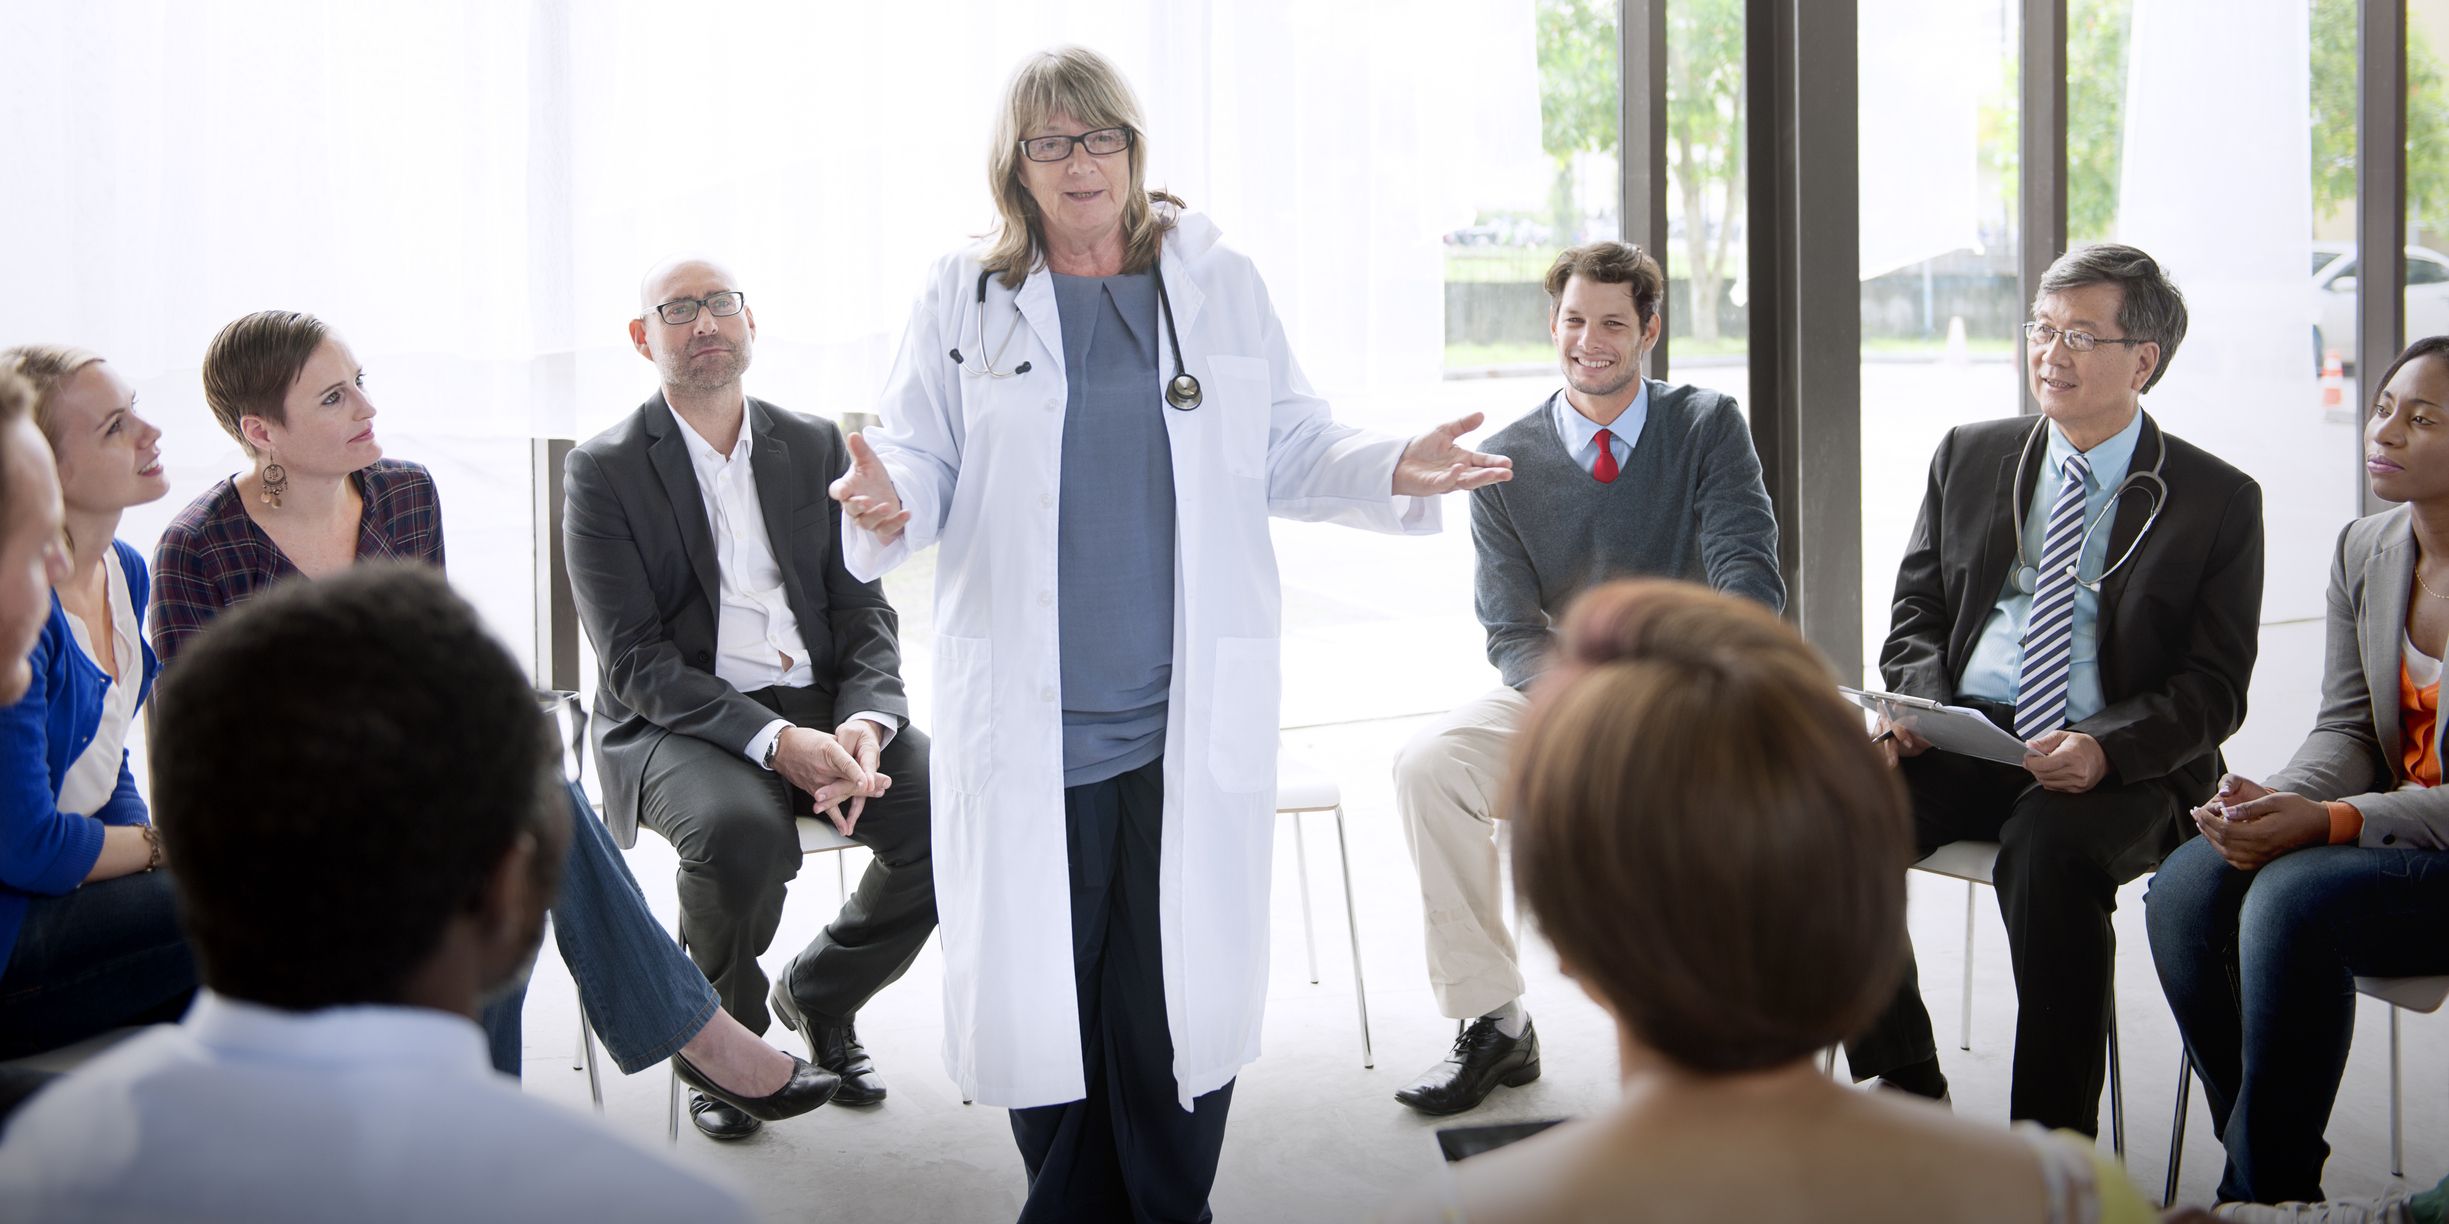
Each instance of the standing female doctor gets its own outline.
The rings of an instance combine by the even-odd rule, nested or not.
[[[853,469],[837,482],[849,569],[865,581],[937,543],[934,857],[946,968],[948,1068],[968,1098],[1008,1107],[1031,1184],[1021,1220],[1205,1220],[1234,1076],[1257,1055],[1264,993],[1279,691],[1280,595],[1266,518],[1271,514],[1415,534],[1437,530],[1435,495],[1507,479],[1509,461],[1456,446],[1477,414],[1406,442],[1337,425],[1297,368],[1258,274],[1206,218],[1145,189],[1146,137],[1136,96],[1105,59],[1076,47],[1030,56],[1013,75],[987,170],[1002,222],[990,241],[937,262],[917,305],[883,404],[877,445],[852,437]]]

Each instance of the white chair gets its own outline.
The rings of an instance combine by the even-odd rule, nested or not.
[[[1357,922],[1343,818],[1343,808],[1339,783],[1331,776],[1288,754],[1280,754],[1277,790],[1277,814],[1292,815],[1310,982],[1319,982],[1302,816],[1314,812],[1333,812],[1355,979],[1355,992],[1363,1051],[1364,1068],[1374,1068]]]
[[[1993,877],[1999,846],[1997,842],[1965,840],[1944,844],[1914,865],[1914,869],[1966,881],[1964,958],[1960,1028],[1960,1049],[1970,1050],[1974,932],[1975,928],[1975,885],[1994,885]],[[2114,990],[2111,986],[2107,1047],[2113,1148],[2122,1163],[2126,1152],[2123,1121],[2123,1094]]]
[[[2402,1108],[2400,1014],[2404,1010],[2426,1014],[2438,1011],[2449,998],[2449,976],[2387,978],[2358,976],[2354,980],[2355,991],[2389,1005],[2390,1121],[2390,1173],[2403,1178]],[[2192,1072],[2189,1056],[2181,1049],[2167,1174],[2163,1204],[2173,1203],[2179,1179]]]

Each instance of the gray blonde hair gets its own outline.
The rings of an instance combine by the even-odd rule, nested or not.
[[[2181,292],[2153,257],[2138,248],[2117,243],[2098,243],[2071,249],[2053,262],[2040,280],[2035,297],[2096,284],[2113,284],[2122,291],[2116,324],[2126,337],[2159,345],[2160,358],[2143,390],[2147,392],[2163,377],[2187,331],[2187,309]]]
[[[1183,202],[1166,192],[1150,192],[1145,185],[1146,134],[1142,108],[1133,90],[1109,60],[1086,48],[1072,46],[1031,54],[1015,69],[997,120],[988,163],[989,184],[1000,219],[982,265],[1008,289],[1017,289],[1044,257],[1045,239],[1037,205],[1022,180],[1020,141],[1056,113],[1065,113],[1092,129],[1120,126],[1131,130],[1127,183],[1121,194],[1125,273],[1140,272],[1157,263],[1164,233],[1173,226],[1173,217],[1153,207],[1158,200],[1180,207]]]
[[[56,393],[78,371],[104,360],[98,353],[74,346],[54,344],[32,344],[0,349],[0,371],[16,374],[29,386],[32,396],[29,407],[38,429],[55,448],[61,442],[59,424],[53,406]]]

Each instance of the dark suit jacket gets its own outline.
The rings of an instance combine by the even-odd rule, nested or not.
[[[2146,413],[2129,472],[2148,472],[2160,458],[2167,503],[2132,559],[2101,582],[2097,628],[2104,709],[2070,728],[2095,737],[2106,753],[2112,782],[2162,781],[2197,799],[2207,796],[2221,771],[2219,747],[2241,725],[2257,646],[2264,560],[2260,489],[2250,478],[2218,458],[2161,430]],[[1977,422],[1952,429],[1934,455],[1926,496],[1896,582],[1892,628],[1881,655],[1881,670],[1890,690],[1950,702],[1974,647],[2016,564],[2016,537],[2043,459],[2030,463],[2021,487],[2011,489],[2022,449],[2044,419],[2024,417]],[[2131,491],[2114,508],[2106,559],[2122,556],[2149,517],[2149,498]]]
[[[776,715],[714,675],[719,607],[718,563],[704,504],[681,429],[660,392],[622,423],[572,450],[565,463],[567,559],[578,614],[600,663],[591,730],[605,793],[604,820],[621,846],[634,844],[644,767],[656,744],[667,734],[691,735],[740,753]],[[766,526],[819,690],[829,694],[836,724],[860,710],[909,717],[900,675],[896,617],[879,584],[855,581],[840,562],[838,507],[827,485],[848,467],[847,450],[836,425],[749,398],[744,427],[754,435],[750,459]]]

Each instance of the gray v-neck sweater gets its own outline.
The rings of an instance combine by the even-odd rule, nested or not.
[[[1569,455],[1552,416],[1554,398],[1490,437],[1481,449],[1512,458],[1513,478],[1472,492],[1471,517],[1477,556],[1475,607],[1487,634],[1487,655],[1510,687],[1525,688],[1547,666],[1556,624],[1575,595],[1606,580],[1632,575],[1691,579],[1782,611],[1786,591],[1777,568],[1777,527],[1747,426],[1733,399],[1714,390],[1650,381],[1647,421],[1615,482],[1602,484]]]

